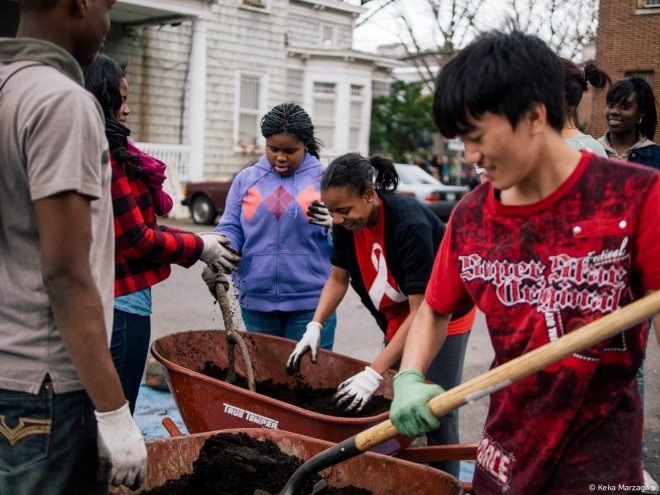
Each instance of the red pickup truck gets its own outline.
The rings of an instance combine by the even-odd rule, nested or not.
[[[181,200],[181,204],[188,207],[192,218],[195,223],[208,225],[215,224],[216,217],[224,211],[227,196],[232,183],[231,180],[224,181],[213,180],[209,181],[193,182],[183,185],[184,198]]]

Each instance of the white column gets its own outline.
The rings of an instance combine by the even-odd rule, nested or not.
[[[190,63],[189,108],[189,121],[188,132],[190,148],[190,158],[188,180],[195,181],[203,179],[204,175],[205,120],[206,116],[206,75],[207,53],[207,31],[205,21],[200,19],[194,19],[193,24],[192,43]]]
[[[348,149],[350,123],[350,77],[348,74],[350,67],[346,64],[342,64],[339,69],[336,90],[335,123],[335,148],[334,146],[335,157],[341,155]]]

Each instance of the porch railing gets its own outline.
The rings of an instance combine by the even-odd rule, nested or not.
[[[159,159],[167,165],[166,174],[167,178],[164,184],[164,190],[172,197],[174,205],[172,210],[167,216],[171,218],[184,218],[189,216],[189,212],[181,203],[183,196],[182,184],[188,181],[189,175],[190,151],[190,146],[184,145],[165,144],[157,143],[140,142],[135,144],[138,148],[146,153]]]

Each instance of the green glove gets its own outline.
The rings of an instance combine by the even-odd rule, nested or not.
[[[393,381],[394,397],[390,410],[390,419],[400,433],[410,437],[414,437],[435,429],[439,427],[441,421],[434,416],[428,406],[428,402],[431,398],[444,392],[440,385],[424,383],[424,378],[420,371],[413,369],[407,369],[396,374]]]

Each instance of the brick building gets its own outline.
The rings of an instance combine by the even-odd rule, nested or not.
[[[596,44],[598,66],[609,74],[613,81],[632,76],[643,76],[652,86],[656,98],[660,98],[660,0],[600,0],[599,19]],[[606,130],[606,124],[604,116],[605,106],[605,92],[594,96],[591,118],[587,131],[595,137],[603,135]]]

